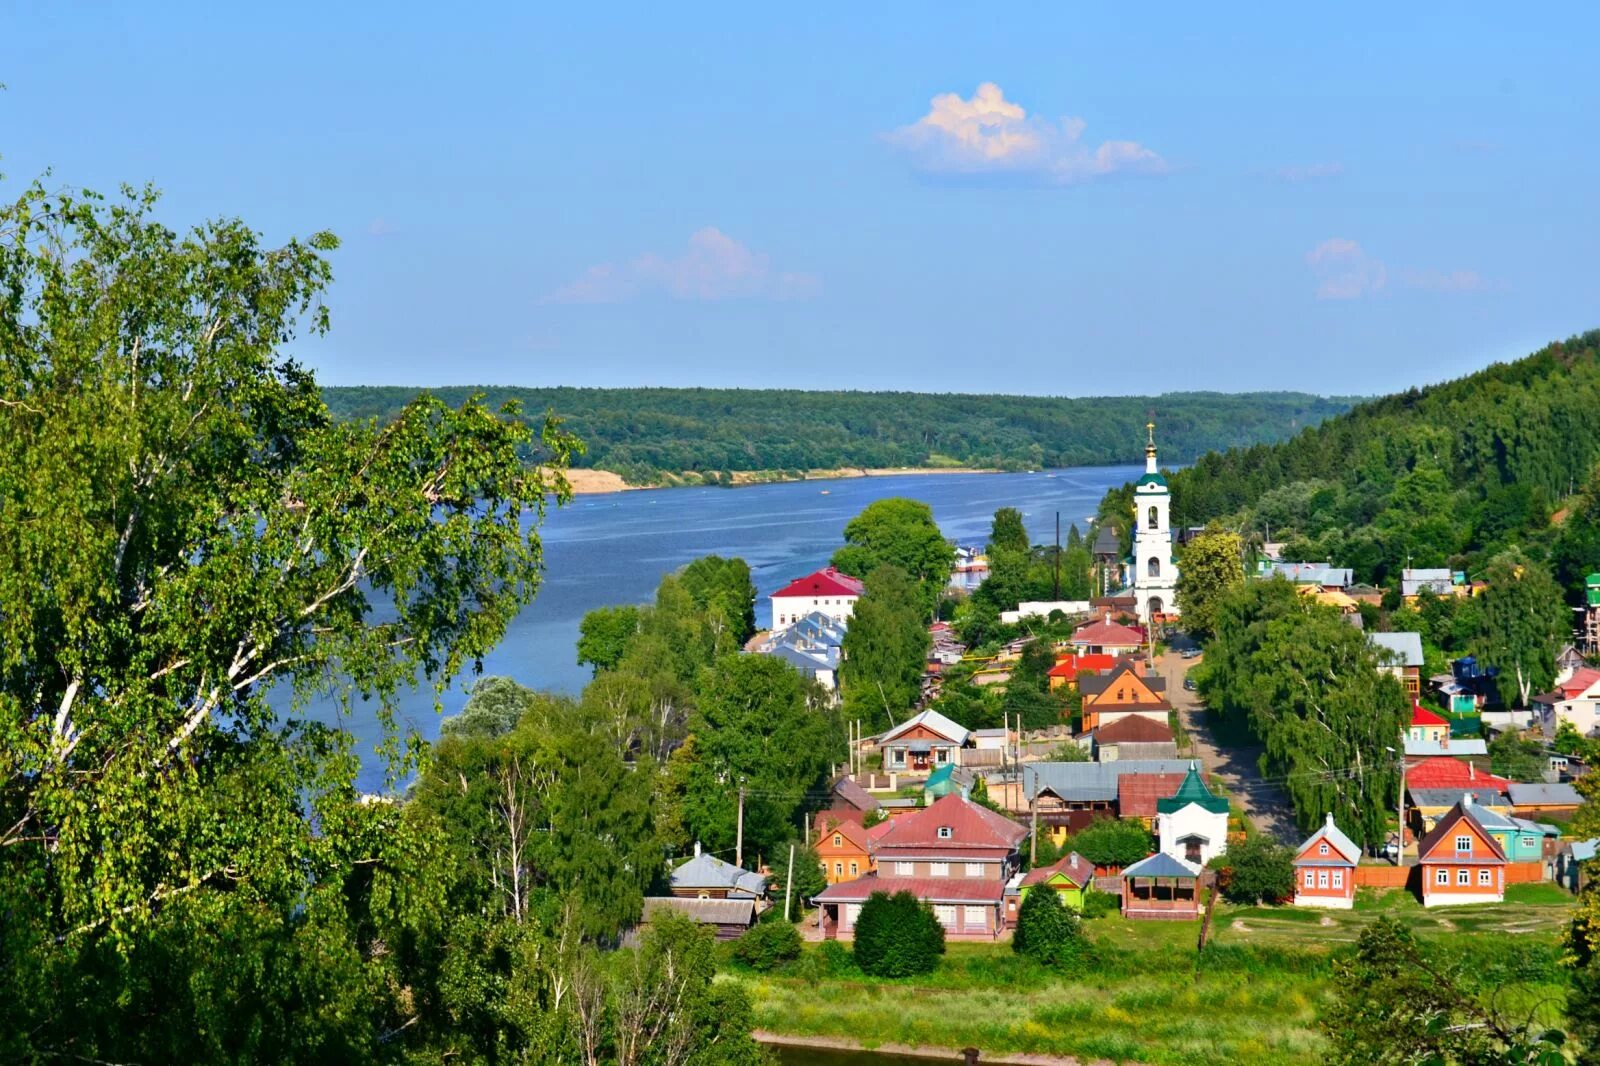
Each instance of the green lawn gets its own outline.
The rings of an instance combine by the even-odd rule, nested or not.
[[[1522,891],[1511,905],[1426,909],[1405,893],[1364,896],[1355,910],[1325,913],[1293,908],[1242,908],[1222,905],[1213,919],[1211,944],[1203,958],[1196,955],[1199,922],[1132,922],[1111,915],[1088,922],[1097,958],[1064,976],[1014,956],[1008,944],[951,942],[938,970],[927,977],[895,981],[863,977],[846,959],[835,972],[826,972],[815,944],[792,972],[766,975],[730,970],[725,978],[743,983],[752,997],[758,1027],[780,1033],[842,1037],[872,1045],[891,1042],[955,1048],[973,1045],[990,1052],[1033,1052],[1149,1063],[1318,1061],[1325,1051],[1316,1018],[1332,990],[1332,958],[1382,914],[1405,920],[1425,940],[1481,976],[1486,990],[1525,989],[1530,1002],[1560,1003],[1559,935],[1571,910],[1570,897],[1533,891],[1547,886],[1515,886]]]

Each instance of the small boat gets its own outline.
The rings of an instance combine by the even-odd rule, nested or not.
[[[830,495],[830,490],[823,489],[825,490],[819,490],[821,495]]]

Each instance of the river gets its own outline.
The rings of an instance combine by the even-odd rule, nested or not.
[[[483,660],[483,675],[506,675],[530,687],[577,693],[589,679],[589,669],[575,663],[578,625],[585,612],[606,604],[648,602],[662,576],[707,553],[741,557],[749,563],[758,592],[757,623],[764,626],[770,617],[766,596],[784,584],[821,566],[841,542],[843,526],[873,500],[901,495],[928,502],[945,535],[961,543],[983,543],[994,510],[1007,505],[1021,510],[1033,541],[1044,544],[1053,538],[1055,517],[1059,511],[1064,535],[1074,521],[1083,529],[1107,490],[1136,477],[1143,467],[1124,465],[1009,474],[896,475],[793,482],[732,488],[682,488],[583,496],[549,514],[542,531],[546,572],[536,599],[513,620],[503,641]],[[373,707],[357,704],[347,719],[330,698],[309,706],[307,716],[348,728],[364,755],[360,786],[373,792],[383,788],[382,767],[370,754],[381,733]],[[430,740],[437,735],[440,719],[430,687],[403,692],[395,708],[402,727],[413,727]],[[465,677],[442,696],[445,715],[460,711],[470,679]]]

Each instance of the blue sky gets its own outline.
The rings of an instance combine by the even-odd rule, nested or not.
[[[51,168],[50,182],[108,189],[123,181],[157,183],[171,222],[237,214],[276,239],[326,228],[339,233],[331,336],[297,348],[326,383],[802,386],[1095,395],[1197,388],[1377,392],[1458,375],[1600,323],[1600,85],[1591,75],[1600,8],[1578,3],[1518,12],[1512,5],[1100,5],[724,5],[130,5],[10,4],[0,20],[0,166],[11,189]]]

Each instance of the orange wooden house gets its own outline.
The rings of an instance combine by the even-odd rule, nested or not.
[[[1361,856],[1360,848],[1334,824],[1332,813],[1328,813],[1324,824],[1301,845],[1294,860],[1295,882],[1293,901],[1295,905],[1343,909],[1352,908],[1355,885],[1355,872]]]
[[[1433,829],[1423,838],[1418,847],[1422,878],[1422,901],[1425,907],[1503,901],[1506,858],[1501,846],[1475,815],[1470,794],[1465,794],[1460,801],[1439,818]]]
[[[1143,717],[1165,724],[1172,709],[1165,697],[1165,680],[1158,675],[1138,673],[1131,664],[1123,663],[1108,675],[1083,677],[1079,682],[1079,690],[1083,696],[1083,731],[1090,731],[1132,715]]]
[[[874,871],[875,865],[872,859],[870,834],[859,822],[844,818],[829,817],[829,812],[824,812],[819,818],[814,844],[828,885],[854,880]]]

